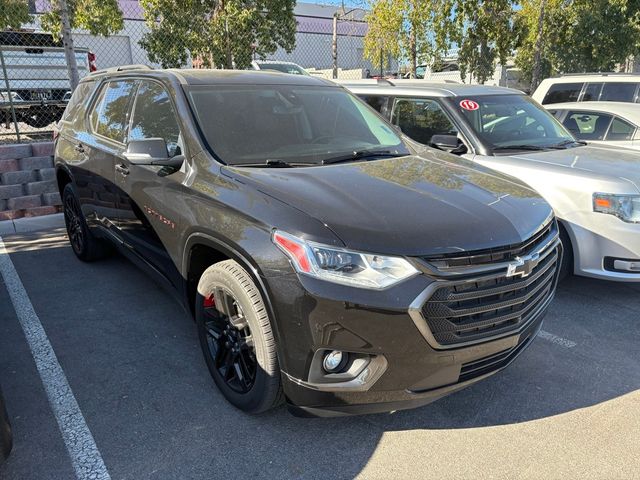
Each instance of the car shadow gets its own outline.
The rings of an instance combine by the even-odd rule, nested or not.
[[[393,413],[354,417],[308,419],[291,416],[284,407],[256,416],[245,415],[227,404],[210,378],[199,348],[195,325],[176,302],[144,274],[119,255],[99,263],[83,264],[75,259],[61,232],[7,237],[4,242],[54,348],[113,478],[205,478],[215,472],[228,478],[246,476],[265,478],[353,478],[363,471],[387,431],[472,429],[520,423],[556,416],[606,402],[640,389],[637,347],[640,343],[640,284],[621,284],[574,277],[562,283],[543,325],[543,333],[511,366],[486,380],[425,407]],[[51,413],[19,401],[24,386],[17,374],[5,381],[8,369],[33,369],[30,357],[7,354],[0,354],[0,377],[14,425],[16,445],[13,456],[0,471],[9,478],[29,478],[31,451],[45,447],[32,440],[36,435],[22,419]],[[17,336],[0,342],[25,341]]]

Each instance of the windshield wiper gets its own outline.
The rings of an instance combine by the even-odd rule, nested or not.
[[[547,148],[559,149],[566,148],[570,145],[574,144],[583,145],[587,145],[587,142],[579,140],[566,140],[556,144],[551,145]]]
[[[230,165],[236,167],[260,167],[283,168],[288,168],[302,166],[307,166],[318,165],[314,162],[287,162],[281,159],[268,159],[262,163],[243,163]]]
[[[500,150],[521,150],[542,151],[552,147],[547,147],[532,145],[528,145],[524,144],[522,145],[511,145],[497,146],[492,149],[493,151]]]
[[[324,165],[357,160],[368,158],[377,157],[396,157],[405,156],[400,154],[394,153],[390,150],[358,150],[348,154],[326,159],[321,162]]]

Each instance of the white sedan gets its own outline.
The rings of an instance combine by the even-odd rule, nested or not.
[[[640,149],[640,104],[621,102],[573,102],[546,105],[547,110],[551,113],[578,139],[589,143],[628,148]]]

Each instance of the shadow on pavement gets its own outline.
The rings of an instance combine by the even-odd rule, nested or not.
[[[12,259],[38,313],[113,478],[257,477],[354,478],[367,464],[385,432],[424,429],[465,429],[510,424],[550,417],[611,400],[640,388],[638,349],[640,342],[640,285],[617,284],[573,277],[562,285],[542,329],[568,341],[565,346],[540,338],[509,368],[487,380],[423,408],[391,414],[331,419],[302,419],[291,416],[284,407],[256,417],[246,416],[228,405],[215,388],[200,353],[195,326],[178,304],[144,274],[120,256],[91,265],[77,262],[61,232],[4,238]],[[0,470],[7,478],[49,478],[51,465],[32,465],[33,451],[48,448],[34,429],[34,417],[50,423],[50,411],[42,407],[43,401],[24,402],[24,390],[34,391],[35,371],[18,326],[0,329],[0,377],[14,422],[16,445],[13,457]],[[3,286],[0,290],[4,318],[10,319]]]

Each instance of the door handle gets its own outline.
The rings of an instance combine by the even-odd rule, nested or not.
[[[79,153],[85,153],[85,151],[84,146],[80,143],[76,145],[75,144],[74,150]]]
[[[128,168],[124,165],[122,164],[118,164],[115,166],[115,170],[124,176],[127,176],[130,172]]]

